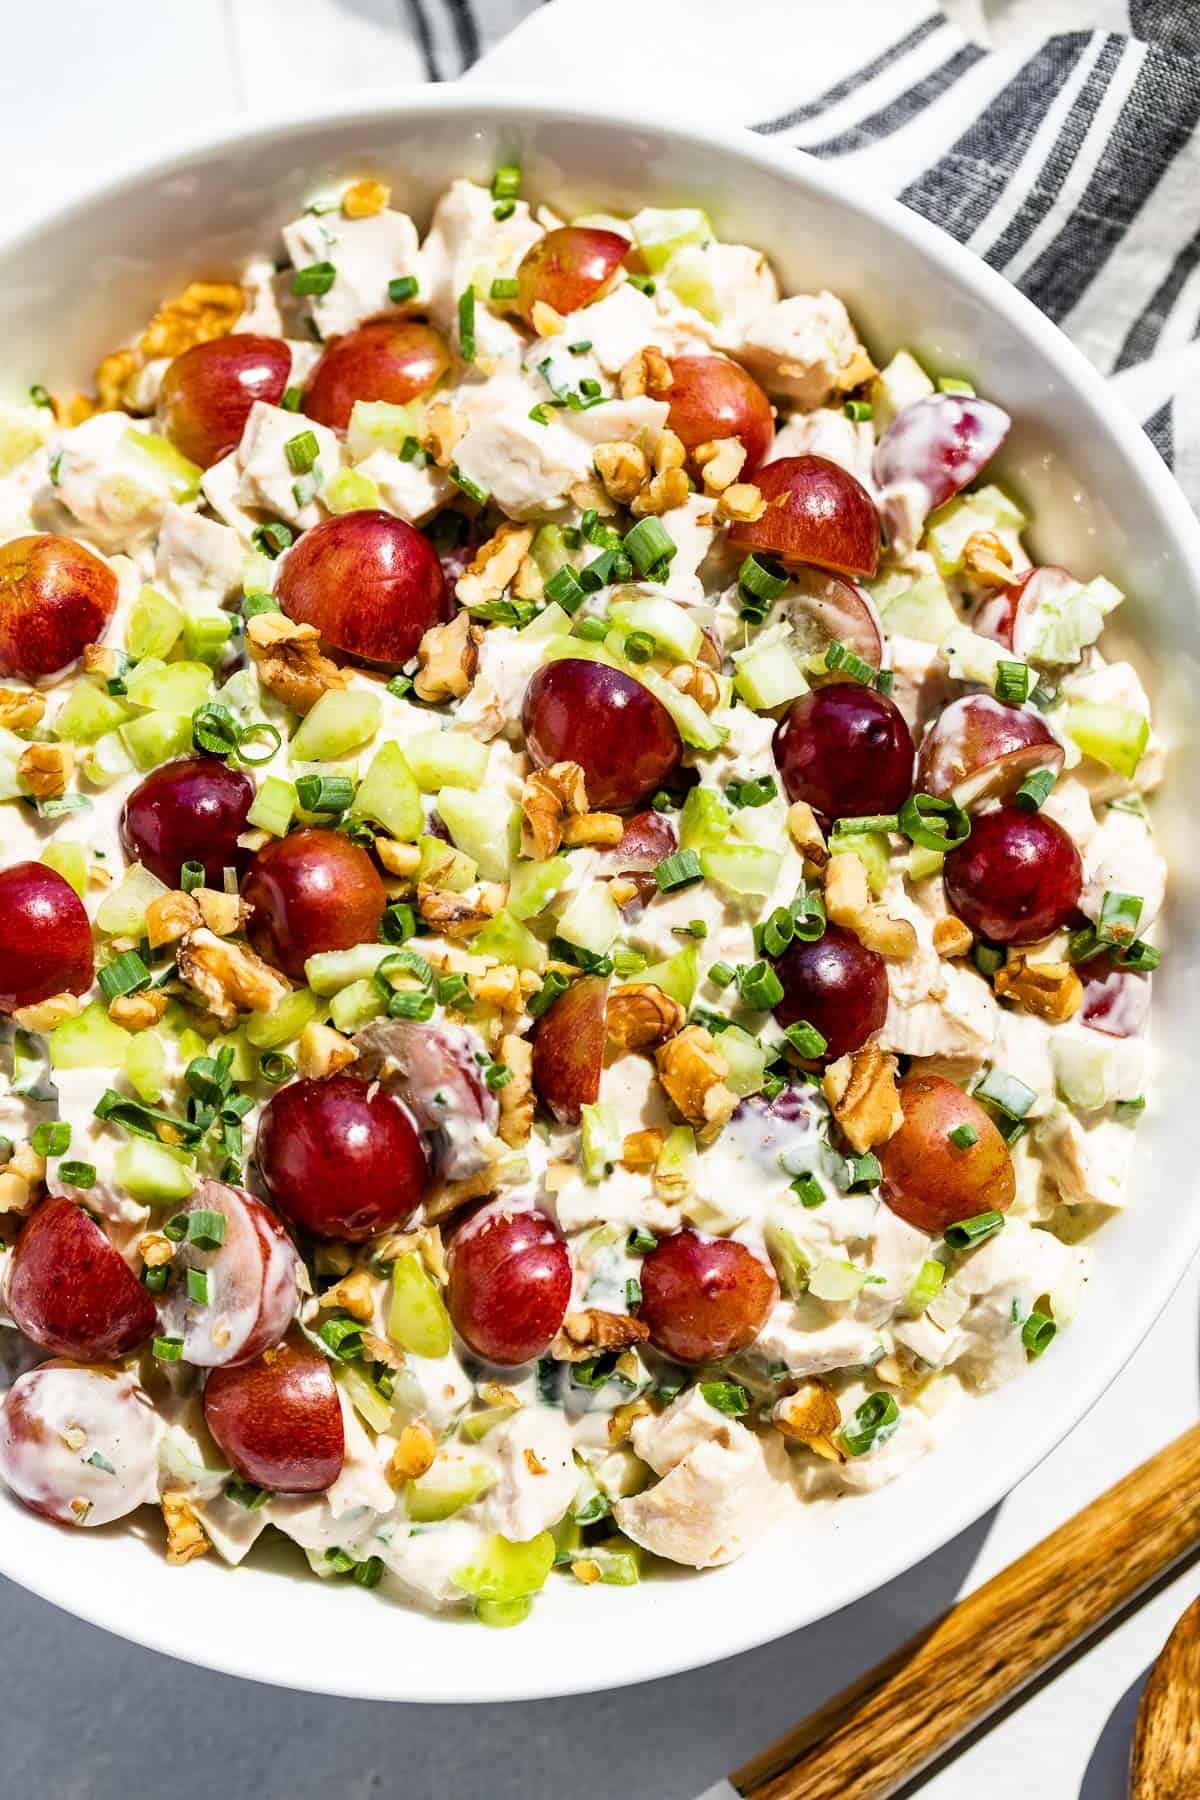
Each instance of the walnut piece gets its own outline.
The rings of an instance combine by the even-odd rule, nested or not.
[[[40,799],[57,798],[64,793],[74,766],[74,750],[70,744],[49,744],[35,743],[28,746],[20,755],[17,762],[17,774],[24,788],[34,797]]]
[[[606,1026],[609,1041],[622,1051],[631,1051],[649,1049],[663,1044],[682,1029],[686,1020],[686,1009],[653,982],[635,982],[615,988],[607,1001]]]
[[[370,1275],[365,1269],[359,1269],[348,1274],[320,1295],[318,1304],[322,1308],[340,1307],[359,1323],[369,1324],[374,1316],[374,1289]]]
[[[716,1137],[737,1106],[737,1098],[723,1080],[729,1068],[710,1033],[699,1025],[688,1025],[657,1048],[656,1057],[659,1078],[670,1099],[684,1118],[696,1131],[698,1140],[705,1144]]]
[[[869,1044],[829,1065],[822,1079],[822,1090],[840,1127],[854,1151],[860,1155],[891,1137],[904,1121],[896,1084],[897,1058],[882,1052],[876,1044]]]
[[[667,678],[674,687],[697,703],[706,714],[713,712],[720,702],[721,690],[717,677],[711,668],[701,662],[676,664],[670,671]]]
[[[428,1472],[436,1457],[437,1444],[433,1432],[422,1420],[406,1425],[399,1434],[397,1445],[386,1470],[387,1479],[395,1488],[407,1481],[418,1479]]]
[[[152,1268],[164,1266],[171,1261],[174,1253],[174,1244],[162,1232],[149,1232],[139,1238],[137,1247],[143,1263],[147,1267]]]
[[[568,1313],[559,1332],[551,1344],[550,1353],[558,1361],[579,1362],[606,1351],[626,1349],[647,1339],[650,1329],[639,1320],[627,1315],[616,1314],[595,1308]]]
[[[786,821],[788,831],[794,845],[806,862],[821,870],[829,863],[829,853],[823,832],[811,807],[806,802],[798,801],[789,806]]]
[[[715,495],[725,492],[737,479],[746,461],[746,449],[737,437],[709,441],[696,446],[693,451],[694,461],[701,470],[704,488],[707,493]]]
[[[565,319],[557,310],[544,301],[536,300],[531,310],[531,323],[538,336],[544,338],[561,334],[565,326]]]
[[[647,345],[630,357],[620,370],[619,383],[621,398],[626,400],[643,396],[662,397],[673,385],[674,377],[668,361],[659,348]]]
[[[169,1489],[161,1495],[160,1503],[167,1533],[167,1562],[173,1566],[180,1566],[205,1554],[212,1546],[186,1495],[182,1491]]]
[[[320,633],[310,624],[295,623],[281,612],[270,611],[254,615],[246,624],[247,649],[264,687],[295,712],[306,715],[326,691],[345,689],[348,681],[344,672],[320,651]]]
[[[194,282],[160,308],[141,338],[138,348],[146,358],[175,357],[194,345],[220,337],[231,332],[245,308],[245,297],[240,286],[233,283]]]
[[[631,501],[631,511],[635,517],[660,516],[685,504],[690,492],[686,475],[682,467],[668,467],[654,475],[640,490]]]
[[[623,1142],[621,1158],[622,1165],[628,1169],[636,1171],[652,1170],[657,1162],[665,1143],[664,1134],[655,1127],[627,1134]]]
[[[179,942],[177,961],[179,976],[195,990],[222,1024],[231,1026],[239,1011],[268,1012],[279,1006],[292,991],[286,979],[248,948],[220,938],[202,927],[188,931]]]
[[[518,1148],[530,1139],[534,1114],[534,1099],[531,1074],[532,1064],[532,1045],[516,1033],[507,1033],[501,1038],[499,1060],[511,1073],[513,1078],[497,1090],[500,1113],[497,1133],[509,1148]]]
[[[580,765],[572,761],[560,761],[533,772],[526,778],[522,791],[522,854],[543,861],[554,855],[563,841],[563,820],[568,817],[580,817],[587,813],[587,798],[584,774]]]
[[[840,1462],[845,1461],[845,1454],[838,1448],[835,1437],[841,1426],[840,1412],[836,1398],[830,1389],[819,1380],[811,1379],[777,1402],[772,1413],[772,1421],[782,1436],[806,1446],[828,1460]]]
[[[420,851],[417,845],[398,842],[384,837],[377,837],[375,841],[375,854],[387,872],[401,878],[408,878],[414,875],[420,863]]]
[[[303,1028],[297,1048],[297,1074],[303,1079],[322,1079],[335,1074],[357,1060],[358,1052],[354,1045],[337,1030],[314,1020]]]
[[[1023,953],[1010,951],[1006,963],[997,969],[993,978],[994,991],[998,998],[1014,1001],[1026,1011],[1050,1024],[1064,1023],[1078,1012],[1083,1002],[1083,987],[1079,975],[1070,963],[1058,961],[1029,961]]]
[[[100,411],[115,411],[128,408],[131,384],[142,368],[143,358],[139,351],[131,348],[124,348],[104,356],[93,373]]]
[[[507,885],[490,882],[479,882],[462,892],[438,889],[423,881],[418,886],[418,909],[426,923],[450,938],[466,938],[478,931],[503,908],[507,897]]]
[[[761,518],[766,509],[766,503],[759,488],[752,483],[735,483],[724,490],[717,500],[716,511],[718,520],[732,522],[753,522]]]
[[[933,948],[939,957],[948,960],[965,956],[971,949],[974,939],[970,928],[960,919],[949,915],[936,921],[932,933]]]
[[[109,1004],[108,1015],[117,1024],[128,1030],[137,1031],[153,1028],[162,1017],[166,1008],[167,996],[160,990],[116,996]]]
[[[637,1398],[616,1409],[610,1416],[607,1427],[608,1440],[610,1447],[616,1448],[628,1441],[634,1424],[637,1419],[649,1416],[653,1409],[645,1398]]]
[[[535,533],[533,527],[505,521],[494,535],[479,547],[467,568],[456,584],[456,597],[463,608],[498,600],[515,577],[529,553]]]
[[[152,950],[175,941],[203,925],[199,904],[193,896],[180,890],[174,890],[157,897],[149,903],[146,913],[148,941]]]
[[[630,504],[650,477],[650,465],[645,453],[633,443],[620,441],[598,443],[593,453],[594,465],[607,494],[620,504]]]
[[[422,700],[433,702],[462,697],[467,693],[478,665],[478,647],[484,636],[482,627],[473,624],[468,613],[462,610],[448,625],[432,627],[424,633],[418,648],[419,670],[414,682],[414,690]]]
[[[353,183],[343,194],[341,204],[343,214],[350,219],[361,219],[378,215],[388,206],[390,199],[390,187],[376,179],[364,178]]]
[[[421,447],[432,459],[437,467],[445,469],[451,465],[455,447],[466,431],[466,422],[445,402],[430,407],[425,416]]]
[[[199,908],[203,925],[217,936],[224,937],[231,936],[243,930],[254,909],[236,894],[227,893],[223,890],[201,887],[194,891],[194,898]]]
[[[82,1009],[82,1001],[80,997],[65,991],[38,1002],[15,1010],[12,1016],[15,1024],[21,1029],[36,1034],[48,1033],[64,1021],[77,1015]]]
[[[824,885],[827,914],[831,921],[851,929],[867,947],[885,956],[904,958],[913,955],[917,947],[915,928],[906,920],[890,918],[884,905],[871,901],[866,867],[856,853],[845,851],[830,857],[826,870]]]
[[[962,562],[965,570],[985,585],[1005,587],[1013,581],[1013,558],[1008,549],[994,532],[974,532],[967,539],[963,547]]]
[[[34,729],[40,721],[45,711],[46,703],[45,697],[35,691],[10,688],[0,688],[0,727],[15,732]]]
[[[562,842],[570,847],[585,846],[614,847],[619,844],[624,834],[625,823],[619,814],[604,812],[587,812],[578,817],[566,819],[562,829]]]

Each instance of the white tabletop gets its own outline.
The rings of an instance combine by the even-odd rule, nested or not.
[[[58,1613],[9,1584],[0,1584],[0,1627],[6,1645],[3,1750],[5,1792],[96,1800],[190,1800],[286,1800],[322,1791],[358,1800],[411,1790],[416,1772],[422,1791],[468,1800],[525,1800],[559,1792],[578,1800],[689,1800],[931,1619],[958,1595],[1003,1566],[1197,1418],[1199,1269],[1194,1268],[1134,1363],[1068,1441],[993,1514],[882,1592],[804,1633],[694,1675],[601,1696],[512,1707],[403,1710],[289,1694],[199,1672],[124,1644]],[[408,0],[58,0],[55,6],[13,2],[7,10],[0,108],[1,211],[68,196],[75,173],[128,155],[225,111],[278,106],[354,85],[380,87],[421,79],[416,52],[395,28]],[[1133,1716],[1146,1671],[1180,1612],[1200,1590],[1200,1565],[1177,1577],[919,1788],[924,1800],[991,1800],[1020,1784],[1054,1800],[1123,1800]]]

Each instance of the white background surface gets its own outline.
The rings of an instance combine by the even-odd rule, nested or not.
[[[270,1690],[189,1669],[76,1623],[10,1585],[0,1583],[0,1628],[5,1644],[4,1791],[67,1800],[202,1800],[275,1800],[333,1791],[346,1800],[420,1791],[470,1800],[533,1800],[557,1792],[578,1800],[688,1800],[939,1613],[956,1595],[994,1573],[1198,1416],[1200,1272],[1193,1269],[1144,1349],[1087,1421],[998,1511],[892,1586],[816,1628],[695,1675],[603,1696],[505,1708],[417,1709],[332,1701]],[[75,173],[137,152],[224,111],[288,106],[353,85],[383,87],[421,78],[415,51],[395,26],[405,0],[63,0],[56,6],[8,0],[0,84],[0,214],[68,196]],[[1200,1565],[1178,1577],[919,1788],[926,1800],[997,1800],[1018,1785],[1048,1800],[1123,1800],[1132,1721],[1145,1672],[1177,1617],[1200,1589]],[[179,1572],[180,1605],[186,1608],[186,1572]]]

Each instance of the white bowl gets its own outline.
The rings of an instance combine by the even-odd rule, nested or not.
[[[1119,1371],[1165,1303],[1200,1241],[1192,1045],[1200,1034],[1200,917],[1185,846],[1200,784],[1200,754],[1191,736],[1200,635],[1200,528],[1155,450],[1068,341],[994,272],[892,200],[861,193],[828,167],[745,134],[665,125],[602,110],[466,87],[356,102],[301,120],[226,125],[98,186],[24,228],[0,246],[0,338],[5,389],[85,381],[100,354],[136,329],[163,295],[193,277],[235,272],[245,255],[273,245],[316,181],[369,168],[389,178],[399,202],[423,220],[441,187],[456,173],[487,180],[497,162],[520,161],[527,191],[566,210],[632,210],[644,203],[702,203],[722,237],[763,247],[789,292],[826,286],[842,296],[879,361],[906,344],[936,369],[966,372],[1015,418],[999,469],[1034,508],[1038,552],[1086,577],[1104,571],[1130,593],[1126,616],[1174,753],[1158,813],[1173,862],[1170,947],[1154,996],[1158,1070],[1138,1148],[1130,1206],[1098,1236],[1094,1278],[1077,1321],[1021,1381],[964,1409],[953,1435],[909,1475],[880,1493],[795,1518],[737,1564],[700,1576],[681,1574],[625,1590],[553,1582],[524,1626],[503,1636],[459,1619],[429,1618],[352,1587],[293,1576],[294,1562],[260,1552],[236,1572],[211,1559],[171,1570],[154,1544],[120,1528],[72,1533],[40,1521],[6,1496],[0,1503],[0,1568],[61,1607],[141,1643],[231,1673],[331,1694],[424,1701],[520,1699],[611,1687],[696,1667],[798,1628],[867,1593],[936,1549],[991,1507],[1071,1429]]]

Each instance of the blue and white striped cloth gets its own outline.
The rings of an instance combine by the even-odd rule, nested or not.
[[[945,8],[921,0],[549,0],[407,0],[431,80],[471,76],[581,92],[644,94],[648,118],[667,105],[737,123],[855,170],[955,236],[1011,280],[1080,345],[1136,414],[1196,505],[1200,502],[1200,0],[946,0]]]

